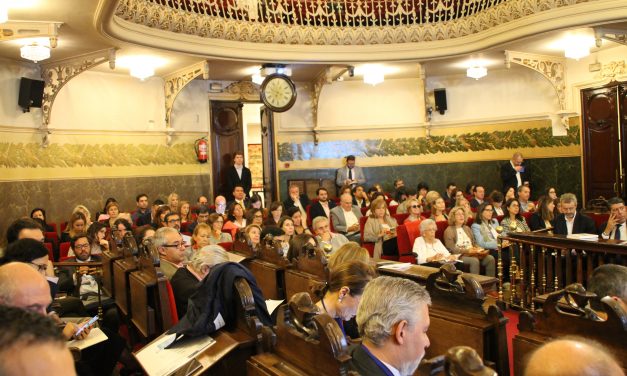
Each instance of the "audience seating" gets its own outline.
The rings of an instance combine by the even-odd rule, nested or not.
[[[311,204],[309,205],[307,205],[305,209],[306,210],[306,214],[307,222],[306,220],[307,227],[311,229],[312,225],[313,218],[311,218],[310,209],[311,211]],[[312,201],[313,203],[313,200]]]
[[[403,224],[405,220],[409,217],[409,213],[403,213],[401,214],[396,214],[392,215],[395,219],[396,220],[398,225],[399,225]]]
[[[166,285],[167,295],[169,302],[168,306],[169,306],[172,319],[172,325],[176,325],[177,324],[179,320],[179,316],[177,310],[176,303],[172,287],[170,282],[166,280]]]
[[[60,239],[59,238],[58,234],[55,232],[44,232],[44,238],[47,240],[51,240],[55,243],[58,243]]]
[[[395,215],[398,207],[398,205],[393,205],[388,207],[388,212],[389,210],[390,215]]]
[[[54,258],[53,247],[52,243],[48,242],[45,242],[44,245],[47,248],[48,252],[48,257],[51,262],[55,262],[56,261]]]
[[[68,257],[68,255],[70,247],[70,242],[62,242],[61,244],[60,242],[59,249],[60,253],[59,258],[62,259]]]
[[[368,213],[369,207],[361,207],[360,209],[362,216],[366,216],[367,211]]]
[[[224,243],[219,243],[217,244],[226,250],[226,251],[231,252],[233,248],[233,242],[222,242]]]
[[[61,222],[60,225],[60,233],[66,232],[65,231],[67,227],[68,222],[67,221],[65,222]],[[55,228],[56,230],[56,226],[55,224]]]
[[[399,254],[398,255],[397,261],[404,262],[409,262],[415,264],[418,262],[413,254],[413,241],[410,241],[410,237],[406,225],[399,225],[397,228],[397,245]]]
[[[436,236],[442,243],[444,243],[444,239],[443,236],[444,232],[449,225],[448,221],[437,221],[436,223],[437,227]]]
[[[359,219],[360,231],[360,242],[363,248],[367,249],[370,255],[370,257],[373,257],[375,243],[371,242],[365,242],[364,239],[364,232],[365,224],[368,218],[364,216]],[[382,254],[382,259],[395,259],[393,258],[388,258],[391,256],[385,256],[385,258]]]
[[[53,228],[53,232],[57,233],[58,235],[58,227],[56,223],[52,222],[48,223],[47,224]]]

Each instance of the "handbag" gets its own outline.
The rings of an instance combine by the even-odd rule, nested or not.
[[[397,256],[399,252],[398,253],[398,249],[397,240],[395,236],[387,239],[383,241],[382,246],[382,255],[389,256]]]

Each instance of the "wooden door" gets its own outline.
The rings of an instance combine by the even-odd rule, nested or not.
[[[244,146],[243,139],[243,129],[242,110],[243,104],[239,102],[233,102],[211,101],[211,145],[214,197],[218,195],[224,195],[228,200],[232,193],[226,189],[226,173],[228,168],[233,165],[233,153],[236,151],[243,151]]]
[[[583,122],[582,131],[584,158],[584,169],[585,201],[602,196],[606,198],[624,195],[624,174],[625,142],[622,142],[625,125],[625,117],[620,115],[620,110],[625,110],[625,85],[619,85],[615,83],[604,87],[583,90],[581,94],[582,98],[582,118]],[[619,102],[619,92],[623,93],[621,99],[622,103]]]
[[[275,148],[273,113],[263,105],[260,110],[261,122],[262,156],[263,158],[263,186],[264,190],[266,207],[269,207],[272,201],[278,200],[278,189],[276,174],[275,162],[277,159]]]

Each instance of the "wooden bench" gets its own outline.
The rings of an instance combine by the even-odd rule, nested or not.
[[[113,272],[113,288],[116,304],[123,316],[129,319],[130,315],[131,297],[129,283],[130,273],[137,270],[139,266],[138,261],[134,255],[139,253],[138,247],[132,234],[129,232],[123,237],[123,246],[118,248],[122,257],[113,261],[112,274]]]
[[[285,289],[287,297],[291,298],[295,294],[301,292],[309,292],[312,283],[322,283],[326,281],[328,277],[327,258],[322,250],[313,248],[307,248],[300,251],[290,268],[285,271]]]
[[[522,373],[526,356],[549,340],[568,335],[580,336],[597,341],[612,351],[625,371],[627,371],[627,348],[626,344],[627,332],[627,314],[618,303],[608,296],[601,300],[608,318],[603,321],[593,317],[593,313],[584,308],[590,299],[595,298],[594,294],[586,292],[581,285],[575,284],[550,294],[544,302],[542,309],[537,310],[533,313],[527,311],[521,312],[518,326],[519,332],[513,339],[514,370],[517,375]],[[565,309],[564,305],[570,307]]]

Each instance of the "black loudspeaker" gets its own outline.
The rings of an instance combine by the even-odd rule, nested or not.
[[[18,104],[23,110],[23,112],[29,112],[31,107],[35,107],[40,108],[42,105],[43,94],[44,88],[44,81],[37,80],[33,80],[28,78],[22,77],[20,81],[20,88],[18,100]]]
[[[447,106],[446,91],[443,87],[439,89],[434,89],[435,107],[436,111],[438,111],[441,115],[445,115],[444,114],[447,109]]]

